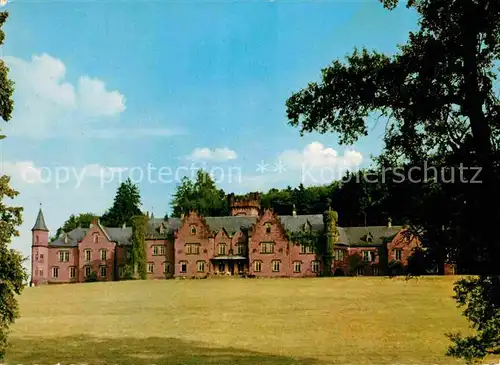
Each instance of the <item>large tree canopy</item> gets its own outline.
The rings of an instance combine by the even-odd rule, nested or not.
[[[190,180],[187,176],[183,178],[175,193],[171,205],[173,210],[172,217],[179,217],[183,214],[185,214],[191,210],[196,210],[201,214],[207,216],[216,216],[227,215],[228,209],[226,195],[222,189],[218,189],[210,174],[200,169],[197,173],[195,181]]]
[[[60,236],[61,233],[65,232],[69,232],[77,228],[89,228],[92,222],[97,216],[92,213],[81,213],[76,216],[72,214],[57,231],[53,239],[55,239]]]
[[[4,359],[7,343],[7,335],[10,326],[19,315],[17,299],[17,295],[21,294],[25,281],[28,277],[26,272],[22,265],[24,260],[21,254],[17,251],[9,248],[12,238],[19,235],[17,227],[22,224],[22,208],[18,207],[10,207],[5,204],[4,200],[7,198],[12,199],[19,194],[9,186],[10,178],[4,175],[0,177],[0,295],[0,362]],[[0,116],[5,121],[10,121],[13,110],[13,103],[12,96],[14,88],[13,82],[8,77],[8,70],[3,60],[0,60]],[[0,12],[0,46],[2,45],[5,37],[2,27],[7,19],[8,15],[6,12]],[[0,140],[6,137],[0,134]]]
[[[356,50],[343,62],[338,59],[322,71],[321,82],[310,84],[287,100],[287,112],[290,124],[300,128],[301,133],[316,131],[322,133],[332,132],[340,134],[340,143],[349,144],[368,133],[368,123],[379,115],[386,118],[385,149],[378,162],[384,167],[401,167],[405,172],[405,180],[396,182],[394,174],[389,173],[388,190],[403,199],[401,205],[432,254],[441,259],[455,260],[463,270],[484,275],[475,284],[473,292],[469,281],[460,282],[456,288],[458,304],[468,307],[464,313],[478,331],[475,337],[450,336],[455,343],[448,354],[469,359],[500,351],[500,285],[492,277],[500,274],[500,238],[492,228],[500,219],[498,179],[499,154],[500,102],[495,84],[500,56],[500,2],[496,0],[408,0],[406,5],[419,14],[419,29],[409,34],[408,40],[395,55],[389,56],[365,49]],[[420,183],[408,180],[411,167],[436,166],[439,175],[427,177],[420,170]],[[443,168],[454,169],[455,178],[442,179]],[[383,5],[391,10],[398,5],[399,0],[384,0]]]
[[[133,217],[143,215],[140,208],[141,204],[141,200],[139,187],[129,179],[128,179],[119,185],[113,205],[101,218],[101,222],[104,226],[113,227],[119,227],[125,224],[131,227]]]

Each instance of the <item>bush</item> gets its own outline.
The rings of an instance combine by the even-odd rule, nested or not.
[[[393,277],[394,276],[399,276],[404,275],[405,271],[405,268],[401,262],[393,260],[393,261],[390,262],[388,266],[389,276]]]
[[[87,276],[86,280],[85,278],[85,282],[96,282],[98,281],[97,274],[96,272],[91,272],[89,276]]]

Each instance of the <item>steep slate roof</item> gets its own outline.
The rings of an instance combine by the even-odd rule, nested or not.
[[[393,236],[399,232],[402,228],[401,226],[370,226],[366,227],[338,227],[339,239],[338,243],[351,246],[379,246],[383,244],[385,239]],[[237,232],[241,229],[250,229],[257,221],[259,217],[253,216],[225,216],[223,217],[205,217],[205,222],[213,232],[217,232],[223,228],[231,235]],[[322,231],[324,228],[323,215],[319,214],[313,215],[279,216],[281,223],[286,230],[294,232],[304,229],[304,225],[310,225],[313,231]],[[173,232],[181,227],[182,220],[178,218],[169,218],[166,222],[161,218],[153,218],[148,221],[147,236],[154,238],[166,238],[168,234]],[[49,244],[53,247],[76,247],[79,241],[83,240],[89,229],[78,228],[68,233],[64,233],[54,241]],[[113,227],[102,227],[111,239],[121,245],[127,245],[131,244],[132,227],[119,228]],[[159,234],[159,228],[162,223],[165,227],[163,234]],[[45,225],[42,213],[41,220],[37,218],[37,223],[34,228],[35,228],[40,220],[41,224]],[[371,238],[370,242],[366,240],[368,234]]]
[[[324,231],[323,214],[316,214],[314,215],[299,215],[295,216],[291,215],[279,216],[281,222],[284,228],[289,231],[294,232],[302,230],[304,226],[308,223],[310,224],[313,231]]]
[[[398,233],[402,228],[401,226],[394,226],[390,227],[386,226],[368,226],[366,227],[339,227],[339,232],[342,231],[343,232],[340,236],[339,243],[345,243],[351,246],[379,246],[384,243],[384,239],[392,236]],[[371,236],[371,242],[365,241],[365,239],[369,233]]]
[[[49,230],[46,225],[43,214],[42,209],[40,208],[35,224],[32,229],[32,231],[37,230],[43,231],[47,231],[48,232]]]
[[[226,216],[222,217],[204,217],[205,221],[209,227],[213,232],[218,232],[222,227],[231,235],[235,233],[241,229],[246,229],[251,228],[253,224],[257,222],[258,217],[254,216]]]

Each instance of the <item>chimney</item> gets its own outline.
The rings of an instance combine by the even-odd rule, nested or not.
[[[292,213],[293,217],[296,217],[297,216],[296,212],[295,203],[293,206],[293,212]]]
[[[184,213],[181,213],[180,218],[183,219],[184,219],[184,215],[185,217]]]
[[[92,228],[97,225],[98,221],[98,218],[93,218],[89,226],[89,228]]]
[[[388,221],[388,227],[391,228],[392,226],[392,220],[389,216]]]

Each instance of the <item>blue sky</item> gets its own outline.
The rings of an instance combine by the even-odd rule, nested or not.
[[[383,122],[369,136],[353,146],[339,146],[335,135],[308,135],[300,138],[298,130],[287,125],[284,102],[294,92],[319,78],[321,68],[352,51],[356,45],[392,54],[416,24],[416,16],[403,7],[388,13],[376,0],[319,2],[279,1],[212,2],[126,1],[31,1],[15,0],[5,6],[11,15],[5,27],[6,39],[2,52],[16,85],[14,118],[3,130],[9,137],[1,143],[2,171],[13,176],[13,185],[22,193],[15,202],[25,207],[25,220],[14,246],[29,254],[31,227],[41,202],[50,229],[55,231],[70,214],[85,211],[100,213],[111,205],[121,170],[124,179],[134,166],[143,197],[144,209],[161,216],[167,211],[176,183],[175,175],[163,183],[148,180],[146,175],[139,182],[139,169],[146,174],[148,163],[171,171],[174,175],[179,167],[203,166],[214,173],[222,188],[239,193],[298,184],[304,176],[303,163],[310,163],[337,171],[369,165],[371,155],[380,152]],[[55,179],[56,172],[81,173],[82,178]],[[283,161],[284,171],[273,172],[276,161]],[[269,166],[266,172],[255,171],[262,161]]]

